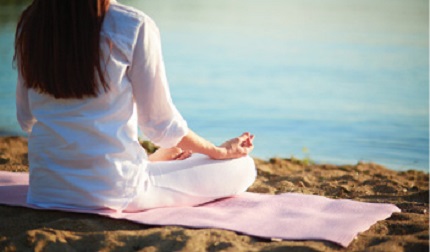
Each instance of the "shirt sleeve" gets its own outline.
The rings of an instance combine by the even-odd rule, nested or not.
[[[16,113],[18,122],[20,125],[23,131],[27,132],[29,134],[31,133],[33,125],[37,122],[31,111],[29,104],[28,94],[28,90],[29,89],[24,86],[23,79],[21,75],[18,70],[18,77],[16,91]]]
[[[145,135],[154,143],[164,148],[168,148],[177,145],[182,138],[188,133],[188,129],[187,124],[173,103],[171,97],[162,56],[161,44],[159,31],[157,26],[151,19],[147,18],[140,28],[133,54],[132,63],[129,69],[129,75],[132,85],[134,98],[137,106],[138,120],[139,127]]]

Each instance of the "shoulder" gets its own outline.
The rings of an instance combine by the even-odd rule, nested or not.
[[[143,12],[133,7],[121,4],[115,1],[113,1],[110,6],[107,15],[113,18],[118,22],[125,22],[130,23],[128,22],[143,24],[143,23],[156,26],[154,21],[153,20],[153,19]]]
[[[158,28],[153,20],[147,15],[145,13],[130,6],[123,5],[113,0],[105,16],[102,28],[101,35],[108,37],[111,42],[127,56],[131,56],[132,53],[137,42],[138,36],[143,27],[153,27],[156,31]]]

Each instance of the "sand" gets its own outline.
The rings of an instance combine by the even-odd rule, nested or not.
[[[320,195],[332,198],[343,198],[369,202],[393,203],[401,209],[403,213],[396,213],[387,220],[380,221],[361,234],[346,248],[330,242],[313,240],[305,241],[272,241],[218,229],[194,229],[171,226],[164,227],[143,225],[121,220],[115,220],[95,215],[35,210],[0,205],[0,251],[415,251],[429,251],[429,174],[413,170],[398,172],[373,163],[360,163],[353,165],[319,165],[297,160],[274,158],[266,161],[255,159],[258,170],[258,179],[248,191],[271,194],[293,192]],[[13,171],[28,171],[27,148],[27,139],[20,137],[1,137],[0,142],[0,170]]]

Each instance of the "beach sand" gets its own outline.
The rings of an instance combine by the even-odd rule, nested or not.
[[[316,165],[301,161],[288,159],[274,158],[267,161],[255,159],[258,170],[258,179],[248,191],[271,194],[291,192],[320,195],[332,198],[342,198],[370,202],[394,203],[402,210],[386,220],[380,221],[361,234],[346,248],[330,242],[313,240],[305,241],[272,241],[218,229],[194,229],[171,226],[149,226],[87,214],[68,213],[57,211],[45,211],[0,205],[0,251],[213,251],[415,251],[429,251],[429,174],[413,170],[397,172],[374,163],[360,163],[353,165]],[[27,148],[27,139],[20,137],[1,137],[0,142],[0,170],[13,171],[28,171]]]

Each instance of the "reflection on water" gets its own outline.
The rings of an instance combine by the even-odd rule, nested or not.
[[[332,0],[317,1],[303,0],[239,0],[235,1],[161,0],[129,0],[124,2],[142,10],[154,18],[161,30],[165,59],[174,100],[191,127],[217,143],[246,129],[257,135],[254,156],[266,158],[272,156],[303,156],[302,147],[309,149],[311,158],[321,162],[333,162],[350,163],[358,160],[375,161],[399,169],[413,168],[428,169],[428,1],[382,0],[378,1]],[[14,22],[13,14],[22,6],[5,14],[1,7],[0,54],[1,87],[0,130],[17,132],[13,109],[13,99],[15,73],[11,69],[10,59],[13,54],[12,50]]]

